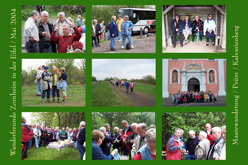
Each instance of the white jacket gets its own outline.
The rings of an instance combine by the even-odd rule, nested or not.
[[[147,144],[147,142],[146,138],[143,140],[141,144],[140,145],[140,140],[142,138],[138,135],[135,139],[134,143],[132,147],[131,154],[133,156],[135,156],[137,152],[140,148],[146,144]]]
[[[213,19],[209,20],[207,18],[204,22],[204,34],[205,34],[207,30],[213,30],[215,33],[216,28],[216,24],[214,20]]]

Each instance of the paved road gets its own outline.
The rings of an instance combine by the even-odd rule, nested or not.
[[[226,97],[224,96],[220,96],[218,97],[216,102],[204,103],[193,103],[195,102],[190,103],[186,103],[175,105],[177,104],[173,103],[171,98],[163,98],[163,106],[170,106],[185,107],[189,106],[192,107],[197,107],[212,106],[226,106]]]
[[[100,47],[95,47],[92,49],[92,53],[155,53],[156,51],[156,37],[154,33],[152,36],[147,37],[139,38],[139,35],[136,35],[132,36],[133,46],[134,44],[134,49],[126,50],[128,49],[121,49],[122,43],[122,41],[117,41],[116,39],[115,47],[116,51],[110,51],[110,40],[104,42],[100,44]],[[128,42],[127,38],[126,40],[126,44]]]
[[[111,87],[118,91],[122,94],[126,96],[137,106],[154,106],[156,105],[156,101],[155,96],[152,96],[146,95],[142,93],[140,93],[136,91],[133,92],[135,93],[128,93],[127,95],[126,90],[126,88],[124,87],[117,87],[110,84]]]

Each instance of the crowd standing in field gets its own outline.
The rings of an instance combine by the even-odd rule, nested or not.
[[[114,128],[114,133],[110,133],[110,125],[108,124],[98,130],[92,130],[92,159],[95,160],[113,160],[113,159],[117,160],[121,159],[130,160],[156,160],[156,127],[153,123],[148,130],[146,123],[132,123],[130,126],[127,121],[123,119],[122,123],[122,130],[117,127]],[[111,151],[111,146],[113,150]]]
[[[81,20],[81,15],[79,15],[75,26],[74,20],[69,17],[65,19],[65,13],[60,11],[57,15],[58,19],[53,23],[48,22],[49,17],[49,13],[47,11],[43,11],[40,13],[35,10],[31,12],[30,17],[26,21],[24,25],[24,29],[25,47],[27,53],[83,53],[85,50],[85,19]],[[41,15],[41,21],[38,20]]]
[[[172,137],[168,140],[166,147],[166,154],[167,152],[166,159],[169,160],[182,160],[184,159],[184,155],[186,155],[186,160],[226,160],[226,126],[218,127],[211,128],[211,126],[208,122],[205,126],[206,130],[202,131],[199,132],[198,136],[196,136],[196,134],[194,130],[190,130],[189,133],[189,137],[185,144],[184,137],[183,139],[184,132],[183,130],[179,128],[175,129],[174,135],[170,136]]]
[[[28,158],[27,153],[30,148],[34,147],[38,150],[41,147],[47,147],[48,144],[55,141],[62,140],[62,141],[68,139],[75,142],[74,149],[77,150],[78,148],[80,155],[82,161],[85,151],[84,142],[85,144],[85,122],[83,121],[79,124],[79,128],[74,128],[64,127],[63,126],[61,130],[60,127],[47,126],[43,125],[41,126],[38,124],[29,124],[31,125],[26,124],[26,118],[22,116],[22,159],[26,159]]]

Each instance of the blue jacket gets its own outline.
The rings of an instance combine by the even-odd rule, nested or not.
[[[103,153],[101,149],[96,143],[95,141],[92,141],[92,160],[111,160],[115,158],[111,155],[107,156],[104,154]]]
[[[123,21],[121,25],[122,36],[123,35],[131,35],[132,34],[132,30],[131,30],[133,27],[134,26],[132,22],[130,21],[126,21],[128,22]],[[128,29],[131,28],[130,30]]]
[[[137,152],[138,153],[140,153],[142,158],[142,160],[154,160],[147,146],[147,144],[146,144],[140,148]]]
[[[186,20],[184,20],[183,23],[183,29],[185,29],[186,25]],[[188,28],[191,28],[191,22],[192,21],[188,20]]]
[[[116,37],[118,36],[118,25],[113,21],[111,21],[109,27],[110,37],[114,37],[112,35],[113,33],[115,38]]]
[[[82,128],[79,133],[77,140],[78,143],[82,145],[84,144],[85,140],[85,128]]]
[[[101,150],[102,149],[103,154],[107,155],[108,149],[108,144],[109,142],[113,142],[115,139],[116,138],[109,136],[111,137],[106,137],[108,136],[104,135],[105,137],[101,145],[100,146]]]

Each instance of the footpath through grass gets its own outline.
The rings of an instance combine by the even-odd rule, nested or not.
[[[151,96],[155,96],[156,94],[156,86],[154,85],[140,83],[134,82],[134,92],[137,91],[141,93],[146,94]]]
[[[133,106],[133,104],[128,98],[118,91],[111,88],[111,84],[105,81],[100,81],[92,84],[92,106]]]
[[[52,160],[60,160],[61,157],[61,160],[80,160],[80,156],[79,151],[74,149],[75,148],[68,147],[64,148],[60,151],[56,150],[54,150],[54,153],[52,148],[47,149],[47,147],[41,147],[38,149],[37,149],[34,147],[30,148],[27,153],[28,158],[23,160],[51,160],[51,156],[52,156]],[[61,156],[60,154],[61,151]],[[74,147],[73,145],[72,147]],[[53,157],[52,155],[53,153]]]
[[[42,103],[41,100],[41,96],[36,96],[36,92],[37,90],[36,86],[28,86],[22,87],[22,105],[25,106],[66,106],[85,106],[85,85],[68,85],[66,92],[67,93],[66,102],[65,104],[59,103],[47,103],[47,100],[45,96],[45,103]],[[61,92],[60,93],[60,101],[64,100],[63,99]],[[52,101],[52,96],[50,96],[50,101]],[[55,97],[55,101],[57,101],[57,97]]]

